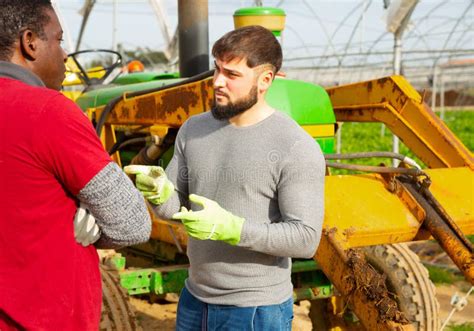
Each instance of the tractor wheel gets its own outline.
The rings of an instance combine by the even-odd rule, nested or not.
[[[364,251],[367,261],[378,271],[385,274],[387,278],[387,289],[395,295],[400,309],[414,325],[416,331],[438,331],[440,327],[439,312],[439,304],[435,296],[435,288],[428,276],[428,272],[420,262],[418,256],[411,251],[406,244],[394,244],[365,247]],[[346,309],[343,301],[337,296],[330,299],[322,300],[310,307],[310,316],[313,322],[313,330],[363,330],[361,324],[349,322],[355,319],[351,311]],[[315,319],[315,315],[325,314],[322,324],[320,317]]]
[[[389,291],[395,294],[401,311],[403,311],[408,319],[414,323],[416,330],[423,331],[438,331],[440,327],[439,310],[439,304],[435,295],[435,288],[433,284],[430,280],[426,269],[421,263],[417,255],[411,251],[406,244],[394,244],[392,245],[385,245],[373,246],[364,248],[367,260],[377,271],[387,274],[387,286]]]
[[[131,305],[126,291],[120,286],[119,279],[117,272],[105,266],[101,265],[101,271],[103,294],[103,299],[101,316],[100,327],[100,331],[138,331],[143,330],[138,325],[134,310]]]

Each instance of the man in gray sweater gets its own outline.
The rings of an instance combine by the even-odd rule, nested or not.
[[[191,117],[181,128],[176,139],[174,156],[165,173],[160,167],[131,167],[124,170],[137,174],[137,186],[151,202],[157,204],[155,211],[160,217],[178,219],[182,221],[190,237],[187,252],[190,262],[189,275],[178,306],[177,330],[290,330],[293,313],[291,274],[291,258],[312,258],[319,243],[322,228],[325,163],[319,145],[293,120],[286,115],[270,107],[265,100],[265,95],[282,63],[282,51],[277,39],[264,27],[250,26],[231,31],[216,42],[212,51],[215,61],[214,85],[215,93],[215,104],[212,111]]]

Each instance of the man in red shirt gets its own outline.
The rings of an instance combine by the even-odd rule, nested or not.
[[[0,0],[0,305],[0,330],[98,330],[101,306],[101,286],[97,248],[111,248],[134,244],[148,240],[151,229],[151,222],[143,198],[128,178],[106,153],[87,118],[76,105],[58,92],[64,79],[66,54],[61,46],[62,30],[49,0]],[[79,202],[92,212],[101,230],[101,236],[94,246],[84,246],[75,241],[73,221]]]

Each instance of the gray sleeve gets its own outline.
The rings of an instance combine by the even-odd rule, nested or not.
[[[135,187],[131,181],[115,162],[111,162],[100,171],[97,175],[93,177],[79,193],[77,197],[80,201],[84,203],[94,217],[101,230],[101,236],[95,245],[98,248],[117,248],[140,243],[148,241],[151,231],[151,220],[144,200],[141,194]]]
[[[171,219],[172,215],[180,210],[181,206],[188,206],[188,171],[184,155],[186,122],[181,128],[178,133],[175,141],[174,152],[172,159],[166,169],[166,173],[168,178],[173,184],[175,187],[175,192],[165,203],[154,207],[154,211],[160,218],[167,219]]]
[[[324,214],[324,190],[325,162],[319,145],[313,141],[303,140],[295,144],[290,153],[285,159],[281,172],[277,193],[280,212],[282,217],[281,222],[271,223],[244,222],[239,246],[260,252],[276,256],[300,258],[310,258],[314,256],[321,237],[322,226]]]

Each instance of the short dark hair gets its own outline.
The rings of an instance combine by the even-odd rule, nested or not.
[[[9,61],[14,52],[12,48],[15,42],[20,36],[25,29],[29,29],[36,33],[41,38],[45,40],[44,27],[49,21],[49,17],[44,9],[52,9],[51,0],[0,0],[0,60]]]
[[[280,70],[282,63],[282,50],[280,44],[274,35],[267,29],[261,26],[253,25],[240,28],[229,32],[216,41],[212,49],[212,55],[217,59],[225,61],[230,61],[235,58],[246,58],[248,67],[253,68],[265,64],[270,64],[274,73]]]

